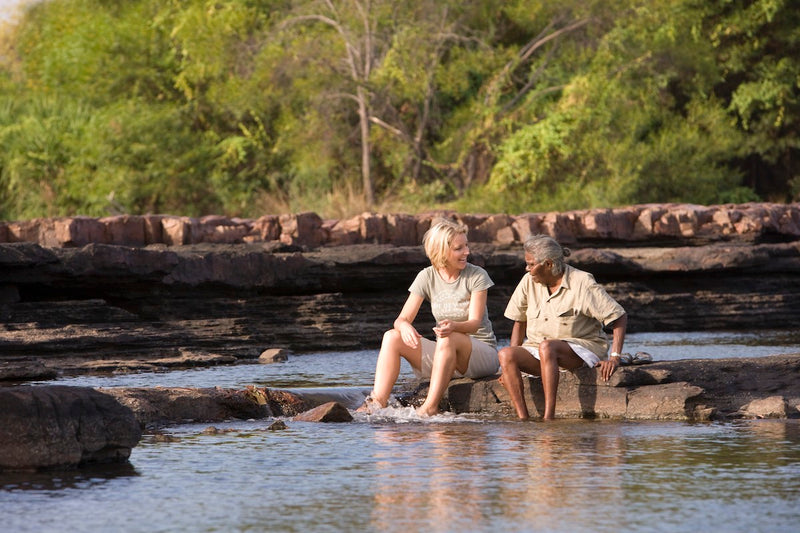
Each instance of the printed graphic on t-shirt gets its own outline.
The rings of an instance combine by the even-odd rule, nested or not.
[[[468,317],[469,307],[469,293],[465,299],[462,292],[460,297],[458,291],[446,289],[435,295],[434,299],[431,303],[432,312],[439,320],[448,319],[458,321],[463,321]]]

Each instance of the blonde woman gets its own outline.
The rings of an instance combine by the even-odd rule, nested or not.
[[[465,226],[445,219],[437,219],[423,237],[423,246],[432,265],[420,271],[409,289],[409,295],[391,330],[384,334],[378,358],[372,392],[359,410],[371,412],[378,408],[385,408],[400,372],[401,358],[407,359],[417,377],[430,379],[428,396],[416,412],[423,417],[439,413],[438,407],[451,378],[466,377],[476,378],[496,374],[499,368],[495,336],[487,313],[487,291],[494,284],[485,270],[468,262],[469,250]],[[423,300],[430,301],[432,313],[437,325],[433,329],[436,341],[423,337],[413,325]]]

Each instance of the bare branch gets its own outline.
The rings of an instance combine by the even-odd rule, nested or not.
[[[592,19],[589,18],[576,21],[560,29],[545,35],[551,29],[555,26],[556,22],[552,21],[547,25],[543,31],[520,49],[516,59],[507,63],[495,79],[492,85],[495,86],[508,77],[511,72],[529,59],[533,54],[537,50],[549,42],[559,37],[564,34],[575,30],[588,24]],[[485,98],[485,103],[489,106],[489,100],[495,93],[494,87],[490,87]]]
[[[405,141],[410,143],[412,141],[408,135],[400,129],[393,126],[387,123],[378,117],[374,116],[370,116],[368,120],[373,123],[401,138]]]

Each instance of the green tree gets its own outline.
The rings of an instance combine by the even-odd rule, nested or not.
[[[527,191],[534,209],[548,204],[561,209],[646,202],[683,201],[706,203],[757,200],[751,174],[741,162],[755,157],[762,161],[796,161],[796,128],[778,117],[796,103],[797,79],[786,75],[783,67],[796,62],[796,39],[788,27],[797,28],[796,16],[784,11],[789,5],[781,1],[704,3],[688,1],[632,2],[602,37],[588,67],[573,76],[555,105],[530,125],[517,127],[501,144],[489,191],[497,206],[505,198],[518,198]],[[766,34],[786,45],[767,48],[782,57],[778,60],[757,50]],[[786,25],[774,34],[766,28],[777,14],[786,14]],[[757,91],[748,79],[764,71],[759,78]],[[734,61],[745,48],[749,62]],[[735,35],[726,45],[718,34]],[[786,169],[782,175],[789,180],[796,170]],[[741,17],[748,18],[750,31],[742,24]],[[755,117],[758,128],[748,122]],[[742,95],[760,95],[752,100]]]

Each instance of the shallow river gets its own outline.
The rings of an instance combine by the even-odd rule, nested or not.
[[[34,474],[0,474],[0,520],[3,532],[92,531],[168,532],[179,531],[551,531],[721,531],[798,531],[800,512],[800,420],[703,423],[558,420],[551,423],[492,420],[446,414],[422,421],[411,410],[391,409],[371,417],[360,415],[351,424],[313,424],[286,420],[287,430],[268,431],[271,420],[214,423],[221,433],[203,434],[209,424],[188,424],[168,428],[163,435],[145,435],[126,465]],[[332,393],[356,405],[370,385],[376,352],[357,352],[295,355],[286,363],[224,367],[175,372],[63,379],[61,383],[95,386],[206,386],[241,387],[249,384]],[[800,352],[800,340],[794,332],[759,332],[756,336],[731,333],[633,334],[626,343],[626,351],[648,351],[657,361],[693,357],[737,357]],[[406,366],[401,379],[412,378]]]

